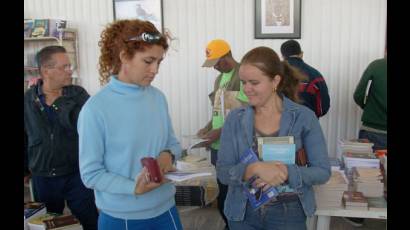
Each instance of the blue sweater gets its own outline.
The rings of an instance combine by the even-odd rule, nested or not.
[[[175,205],[175,186],[170,183],[164,184],[158,188],[141,195],[134,195],[136,183],[135,179],[142,169],[140,159],[147,156],[157,157],[162,150],[168,149],[179,158],[181,153],[181,146],[175,137],[168,111],[166,99],[162,92],[153,86],[143,87],[119,81],[114,75],[108,84],[100,91],[89,99],[80,112],[78,122],[79,144],[79,161],[81,177],[86,187],[94,189],[97,207],[111,216],[124,219],[145,219],[155,217],[163,213]]]

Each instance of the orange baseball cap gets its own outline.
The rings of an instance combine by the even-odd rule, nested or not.
[[[221,39],[217,39],[210,42],[209,42],[206,48],[206,61],[203,63],[202,67],[213,67],[219,60],[222,57],[230,51],[230,47],[228,43],[225,41]]]

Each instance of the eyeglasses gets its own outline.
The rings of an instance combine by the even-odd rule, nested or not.
[[[149,33],[145,32],[137,36],[129,38],[127,41],[143,41],[149,43],[157,43],[161,38],[161,34],[157,33]]]
[[[70,64],[65,64],[67,65],[59,66],[60,67],[54,66],[46,66],[46,68],[53,69],[63,70],[67,72],[71,71],[72,73],[75,69],[75,67]]]

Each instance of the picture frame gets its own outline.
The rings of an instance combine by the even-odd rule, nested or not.
[[[158,31],[163,32],[163,17],[162,0],[113,0],[114,17],[114,21],[124,19],[135,19],[146,20],[152,22],[158,30]]]
[[[301,0],[255,0],[255,39],[289,39],[287,38],[297,39],[301,38]]]

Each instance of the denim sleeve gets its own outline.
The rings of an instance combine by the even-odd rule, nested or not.
[[[327,148],[324,136],[317,118],[313,117],[310,122],[305,131],[302,132],[302,139],[303,145],[307,154],[308,162],[309,162],[308,167],[302,167],[295,165],[288,165],[288,177],[289,183],[292,188],[299,189],[305,185],[309,186],[326,183],[330,177],[331,173],[329,160],[328,155]]]
[[[242,179],[246,169],[247,165],[238,161],[236,155],[237,155],[238,147],[235,143],[239,140],[235,140],[236,136],[233,131],[233,123],[235,122],[231,113],[229,114],[223,127],[221,136],[220,141],[220,148],[218,152],[218,159],[216,163],[217,176],[221,183],[228,185],[241,185],[245,183]]]

